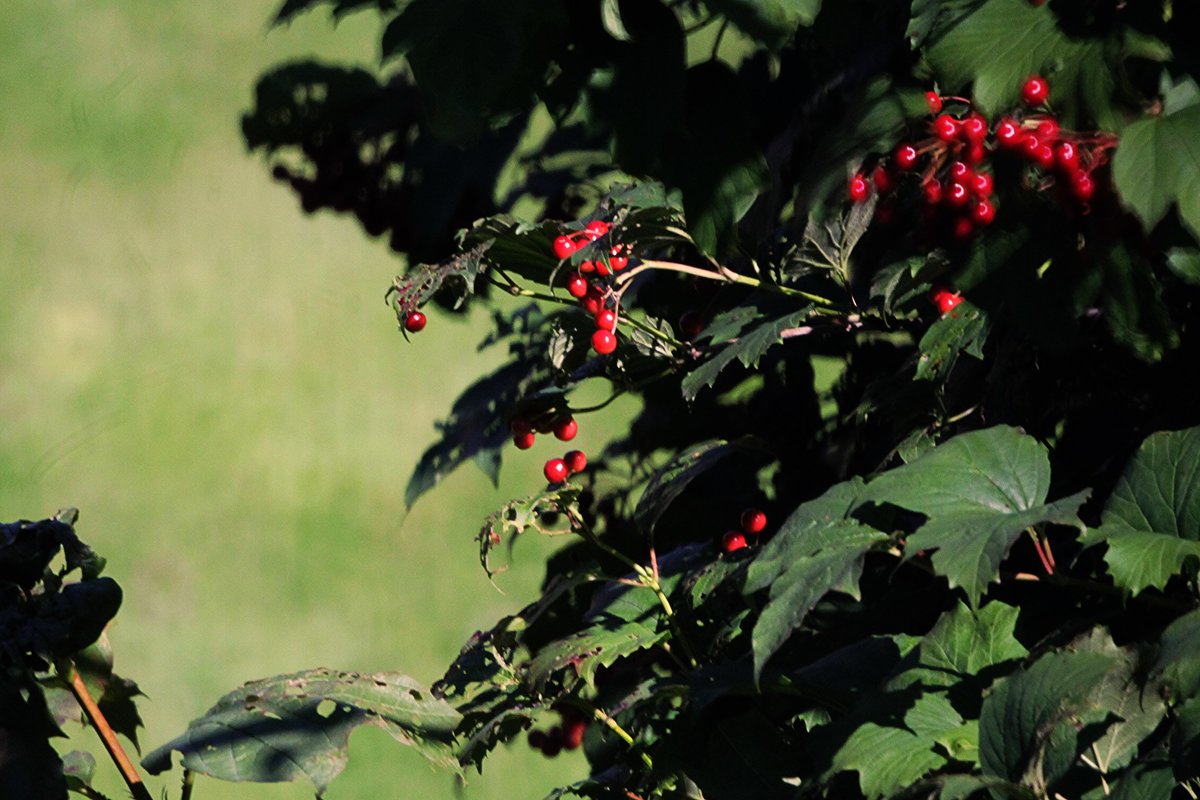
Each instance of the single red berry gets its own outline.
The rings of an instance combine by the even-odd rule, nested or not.
[[[995,207],[988,199],[981,199],[971,208],[971,215],[973,220],[980,225],[986,226],[993,222],[995,215]]]
[[[408,332],[413,333],[419,332],[425,328],[427,323],[427,318],[425,314],[419,311],[413,311],[409,312],[406,316],[404,323],[404,327]]]
[[[996,125],[995,135],[998,143],[1002,146],[1012,148],[1018,147],[1022,142],[1024,135],[1019,124],[1014,120],[1010,118],[1004,118]]]
[[[1049,86],[1045,79],[1037,75],[1028,78],[1022,87],[1021,95],[1023,102],[1031,107],[1041,105],[1048,101],[1049,97]]]
[[[515,432],[513,438],[515,446],[521,450],[526,450],[532,447],[535,441],[535,434],[531,431],[526,431],[522,432]]]
[[[615,351],[617,344],[617,340],[614,334],[610,331],[602,329],[597,329],[592,336],[592,344],[593,348],[598,354],[605,355],[610,354]]]
[[[1077,148],[1072,142],[1063,141],[1058,144],[1055,155],[1058,166],[1064,170],[1070,172],[1078,169],[1079,165],[1079,154]]]
[[[872,176],[872,181],[880,193],[887,193],[893,190],[895,186],[894,178],[884,166],[880,165],[874,169]]]
[[[586,720],[573,718],[569,720],[564,719],[562,727],[562,740],[563,748],[569,750],[574,750],[579,748],[582,744],[584,735],[587,725]]]
[[[937,114],[942,110],[943,104],[942,98],[935,92],[931,91],[926,91],[925,96],[926,104],[931,114]]]
[[[1029,133],[1024,135],[1021,145],[1021,149],[1024,155],[1031,160],[1036,160],[1039,149],[1042,145],[1041,141],[1034,133]]]
[[[965,205],[970,198],[970,192],[966,185],[955,181],[950,184],[946,192],[946,201],[952,205],[959,206]]]
[[[1072,192],[1076,198],[1082,201],[1090,200],[1094,193],[1095,186],[1091,177],[1085,172],[1080,171],[1073,174],[1070,179]]]
[[[585,225],[585,232],[590,233],[597,234],[602,236],[608,233],[610,229],[610,225],[606,222],[602,220],[592,220]]]
[[[734,531],[732,530],[725,533],[721,540],[721,547],[724,553],[730,554],[748,546],[745,535],[740,531]]]
[[[899,169],[906,171],[911,169],[915,166],[919,155],[917,150],[912,144],[901,144],[896,149],[894,156],[894,162]]]
[[[556,238],[553,243],[553,250],[555,254],[560,260],[569,256],[577,250],[578,246],[572,239],[565,235],[561,235]]]
[[[576,298],[581,298],[585,297],[588,291],[588,282],[580,275],[574,275],[568,280],[566,288],[568,293]]]
[[[543,473],[547,481],[552,484],[559,484],[565,481],[569,474],[569,470],[563,458],[555,458],[549,460],[545,463]]]
[[[959,217],[954,220],[953,229],[953,235],[960,240],[965,240],[971,237],[975,232],[975,225],[969,217]]]
[[[943,286],[939,286],[930,291],[930,299],[940,313],[944,314],[956,307],[962,302],[962,296]]]
[[[602,237],[602,234],[594,230],[586,229],[579,234],[589,242],[593,242]]]
[[[960,122],[949,115],[944,114],[939,116],[934,120],[933,127],[933,131],[935,136],[943,141],[949,142],[957,139]]]
[[[1048,144],[1041,144],[1033,156],[1035,162],[1044,169],[1049,169],[1053,167],[1055,163],[1055,157],[1053,148]]]
[[[602,276],[607,276],[613,274],[609,264],[601,260],[595,260],[594,265],[596,273]]]
[[[568,418],[557,423],[553,431],[555,437],[561,441],[569,441],[576,437],[578,425],[574,418]]]
[[[974,175],[971,186],[975,193],[982,197],[988,197],[994,192],[994,181],[993,176],[989,173],[979,172]]]
[[[595,263],[590,260],[586,260],[580,263],[579,268],[580,272],[586,274],[594,273],[596,269]]]
[[[610,310],[605,309],[598,312],[595,316],[595,321],[597,328],[606,331],[614,331],[617,324],[617,319],[615,313]]]
[[[628,265],[629,260],[627,256],[623,254],[622,246],[615,246],[610,251],[610,264],[613,270],[618,271],[625,269]]]
[[[961,161],[955,161],[950,164],[949,172],[952,178],[963,183],[969,182],[969,176],[973,173],[968,165]]]
[[[564,456],[564,460],[571,474],[576,474],[582,472],[586,467],[588,462],[585,454],[579,450],[570,450]]]
[[[969,165],[976,165],[982,162],[986,157],[987,152],[983,144],[979,142],[971,142],[967,148],[964,159]]]
[[[1044,143],[1053,144],[1059,139],[1060,133],[1060,127],[1057,121],[1051,117],[1047,117],[1039,122],[1035,129],[1037,135]]]
[[[869,185],[865,177],[860,174],[855,174],[850,180],[848,192],[850,200],[855,203],[865,200],[869,193]]]
[[[680,317],[678,323],[679,329],[684,338],[688,340],[694,339],[704,330],[704,320],[700,313],[694,310],[690,310],[683,313]]]
[[[509,425],[511,432],[515,434],[524,434],[532,431],[532,425],[528,420],[522,417],[515,417],[510,421]]]
[[[926,203],[931,206],[939,204],[943,197],[943,190],[940,182],[935,179],[930,179],[922,188],[924,198]]]
[[[962,122],[962,134],[969,142],[980,143],[986,138],[988,128],[985,119],[977,114],[973,114]]]
[[[767,522],[767,517],[764,512],[756,508],[748,508],[742,514],[740,518],[742,529],[749,534],[757,534],[761,532],[765,529]]]

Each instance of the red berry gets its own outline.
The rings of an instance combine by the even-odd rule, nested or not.
[[[740,531],[734,531],[732,530],[725,533],[721,540],[721,547],[724,553],[730,554],[748,546],[745,535]]]
[[[427,319],[426,315],[419,311],[410,311],[407,315],[404,322],[404,327],[408,332],[415,333],[419,332],[425,328],[427,323]]]
[[[935,136],[943,141],[952,141],[957,138],[960,124],[956,119],[948,115],[943,114],[939,116],[934,120],[933,129]]]
[[[981,163],[986,157],[986,150],[983,144],[978,142],[973,142],[968,147],[964,159],[968,164],[973,165]]]
[[[576,437],[578,427],[578,423],[572,418],[568,418],[558,423],[553,430],[555,437],[561,441],[569,441]]]
[[[863,175],[859,174],[855,174],[850,180],[848,192],[850,200],[855,203],[865,200],[869,193],[869,184]]]
[[[876,167],[872,174],[872,181],[880,193],[889,193],[895,186],[892,176],[884,166],[881,165]]]
[[[997,124],[995,134],[997,141],[1001,146],[1013,148],[1020,146],[1024,135],[1018,123],[1014,120],[1010,118],[1004,118]]]
[[[1044,169],[1049,169],[1053,167],[1055,162],[1055,157],[1053,148],[1048,144],[1041,144],[1037,149],[1033,156],[1035,162]]]
[[[610,264],[613,270],[618,271],[622,270],[628,266],[628,257],[622,254],[622,249],[619,245],[610,249]]]
[[[995,214],[995,207],[988,199],[981,199],[971,208],[971,215],[973,220],[980,225],[989,225],[994,220]]]
[[[610,265],[601,260],[597,260],[594,262],[594,268],[597,274],[604,276],[612,275],[612,270],[610,269]]]
[[[598,312],[595,316],[595,321],[597,328],[606,331],[614,331],[617,324],[617,319],[615,313],[606,309]]]
[[[574,275],[568,281],[566,288],[568,293],[576,298],[581,298],[585,297],[588,291],[588,282],[580,275]]]
[[[943,104],[941,97],[935,92],[931,91],[926,91],[925,96],[926,104],[931,114],[937,114],[942,110]]]
[[[1058,140],[1060,133],[1060,129],[1059,125],[1055,119],[1048,117],[1038,123],[1035,129],[1037,136],[1044,142],[1048,144],[1052,144]]]
[[[924,198],[926,203],[931,206],[939,204],[943,197],[943,192],[941,184],[937,179],[930,179],[922,188]]]
[[[975,226],[971,219],[967,217],[960,217],[954,220],[953,235],[960,240],[965,240],[971,237],[975,231]]]
[[[946,192],[946,199],[951,205],[960,206],[965,205],[970,198],[970,190],[963,184],[956,181],[951,183]]]
[[[615,351],[617,344],[616,336],[610,331],[602,329],[597,329],[592,336],[592,344],[593,348],[598,354],[605,355],[609,354]]]
[[[949,170],[951,177],[957,181],[968,182],[968,178],[972,173],[970,167],[965,163],[961,161],[956,161],[951,163]]]
[[[765,529],[767,522],[767,517],[764,512],[756,508],[748,508],[742,514],[740,520],[742,528],[746,533],[753,534],[757,534],[761,532]]]
[[[1059,143],[1056,149],[1056,159],[1058,166],[1069,172],[1078,169],[1079,165],[1079,155],[1076,147],[1072,142],[1064,141]]]
[[[1049,98],[1049,89],[1048,84],[1045,79],[1040,76],[1035,75],[1028,78],[1022,87],[1021,96],[1024,103],[1030,106],[1037,106],[1045,103]]]
[[[535,435],[532,431],[514,432],[514,443],[517,448],[521,450],[526,450],[532,447],[535,441]]]
[[[683,313],[679,318],[678,325],[681,333],[685,339],[691,340],[697,337],[704,329],[704,321],[700,313],[694,310],[690,310]]]
[[[1094,182],[1088,174],[1081,171],[1072,174],[1070,179],[1072,192],[1076,198],[1082,201],[1090,200],[1094,193]]]
[[[941,314],[947,313],[961,303],[963,298],[958,294],[946,287],[942,286],[932,289],[930,295],[930,299]]]
[[[553,250],[556,256],[560,259],[564,259],[573,253],[578,249],[578,245],[571,239],[567,236],[561,235],[554,240],[553,245]]]
[[[569,470],[563,458],[555,458],[549,460],[545,463],[543,473],[547,481],[552,484],[559,484],[565,481],[569,474]]]
[[[589,274],[596,271],[596,267],[594,263],[588,259],[580,263],[579,268],[581,273]]]
[[[977,195],[984,197],[990,196],[994,190],[994,179],[990,173],[979,172],[974,175],[971,185],[971,187]]]
[[[586,721],[579,719],[566,720],[565,718],[562,727],[562,740],[563,748],[569,750],[574,750],[579,748],[582,744],[583,738],[587,725]]]
[[[985,120],[977,114],[973,114],[962,122],[962,134],[970,142],[980,143],[985,139],[987,132],[987,125]]]
[[[532,426],[528,420],[522,417],[516,417],[510,420],[509,426],[512,433],[517,434],[523,434],[532,431]]]
[[[588,462],[585,454],[579,450],[571,450],[564,455],[564,460],[571,474],[576,474],[582,472],[586,467]]]
[[[610,229],[610,227],[608,223],[602,220],[592,220],[585,225],[585,232],[602,236],[608,233]]]
[[[919,155],[917,149],[910,144],[901,144],[896,149],[894,156],[894,162],[899,169],[906,171],[912,169],[915,165]]]

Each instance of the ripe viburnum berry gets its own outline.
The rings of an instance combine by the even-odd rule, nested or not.
[[[732,530],[725,533],[721,540],[721,547],[724,553],[729,554],[735,552],[748,546],[745,535],[740,531],[734,531]]]
[[[582,472],[586,467],[588,462],[585,454],[579,450],[570,450],[564,456],[564,460],[570,473],[575,474]]]
[[[971,215],[973,220],[980,225],[987,225],[991,224],[995,216],[995,208],[993,204],[986,199],[981,199],[971,208]]]
[[[961,296],[945,286],[935,286],[930,293],[930,299],[941,314],[945,314],[959,305],[963,299]]]
[[[883,165],[879,165],[874,170],[872,174],[872,181],[880,193],[887,193],[895,188],[895,182],[891,174]]]
[[[767,522],[767,517],[764,512],[756,508],[748,508],[742,514],[740,520],[742,528],[746,533],[753,534],[757,534],[765,529]]]
[[[610,354],[615,351],[617,344],[617,340],[614,334],[610,331],[602,329],[597,329],[592,336],[592,344],[593,348],[598,354],[605,355]]]
[[[607,331],[614,331],[617,324],[617,319],[615,313],[610,310],[605,309],[598,312],[595,316],[595,321],[597,328]]]
[[[935,92],[931,91],[927,91],[925,94],[926,105],[931,113],[936,114],[942,110],[943,104],[942,98]]]
[[[1078,169],[1079,165],[1079,157],[1077,147],[1071,142],[1063,141],[1058,144],[1055,154],[1057,163],[1059,167],[1065,170],[1070,171]]]
[[[951,183],[946,192],[946,197],[949,203],[953,205],[960,206],[965,205],[970,197],[970,193],[967,187],[963,184],[956,181]]]
[[[610,227],[608,223],[602,220],[591,220],[585,227],[586,232],[602,235],[608,234]]]
[[[959,217],[954,220],[953,227],[953,234],[956,239],[963,240],[969,239],[975,232],[975,225],[969,217]]]
[[[563,748],[567,750],[574,750],[579,748],[582,744],[584,735],[587,725],[585,720],[573,717],[569,719],[564,717],[562,728],[562,738]]]
[[[987,132],[987,123],[983,118],[977,114],[973,114],[962,122],[962,133],[967,140],[971,142],[981,142],[985,139]]]
[[[1080,171],[1072,174],[1070,178],[1072,192],[1077,199],[1084,201],[1090,200],[1094,193],[1094,183],[1091,177],[1086,173]]]
[[[569,474],[569,470],[563,458],[555,458],[549,460],[545,463],[543,473],[547,481],[552,484],[558,484],[564,482]]]
[[[1045,103],[1049,97],[1049,86],[1045,79],[1037,75],[1028,78],[1022,87],[1021,94],[1022,99],[1028,106],[1037,106]]]
[[[680,317],[678,323],[681,335],[687,340],[691,340],[697,337],[704,329],[704,320],[700,313],[694,310],[690,310],[683,313]]]
[[[516,447],[521,450],[525,450],[531,448],[535,441],[535,434],[531,431],[527,430],[522,432],[514,432],[513,440]]]
[[[561,441],[569,441],[576,437],[578,425],[574,418],[568,418],[556,424],[553,432],[555,437]]]
[[[931,179],[922,186],[923,196],[927,204],[932,206],[940,203],[943,198],[943,189],[940,182],[936,179]]]
[[[611,256],[609,262],[613,270],[620,271],[628,267],[629,257],[623,254],[623,250],[621,246],[615,246],[610,251]]]
[[[404,327],[408,332],[415,333],[419,332],[425,328],[427,323],[427,318],[425,314],[419,311],[413,311],[409,312],[406,316],[404,323]]]
[[[860,174],[855,174],[850,180],[848,192],[850,200],[855,203],[865,200],[869,193],[869,185],[865,177]]]
[[[915,165],[919,155],[917,150],[912,144],[901,144],[896,149],[894,156],[894,162],[899,169],[906,171],[912,169]]]
[[[580,275],[574,275],[568,281],[566,287],[568,293],[574,297],[580,299],[586,296],[588,289],[588,282]]]
[[[934,120],[933,127],[934,135],[943,141],[951,142],[957,138],[959,130],[959,121],[948,115],[944,114],[939,116]]]
[[[572,239],[565,235],[560,235],[554,241],[553,246],[553,250],[556,256],[560,259],[568,257],[578,249],[578,246]]]
[[[978,196],[987,197],[993,193],[994,187],[994,181],[993,177],[990,173],[980,172],[974,175],[971,185],[971,187]]]

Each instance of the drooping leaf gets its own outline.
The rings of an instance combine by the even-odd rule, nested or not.
[[[1134,212],[1148,229],[1153,228],[1166,214],[1172,204],[1176,204],[1181,217],[1195,236],[1200,237],[1200,105],[1193,105],[1171,115],[1146,118],[1130,125],[1122,132],[1121,142],[1113,161],[1113,181],[1124,204]]]
[[[692,402],[703,388],[712,386],[722,371],[736,360],[748,367],[756,366],[764,354],[773,346],[781,342],[783,333],[798,326],[808,317],[810,310],[803,309],[755,326],[717,352],[713,357],[691,371],[680,383],[685,400]]]
[[[980,764],[984,774],[1026,784],[1042,795],[1058,776],[1059,771],[1074,761],[1075,731],[1070,719],[1115,663],[1111,656],[1095,652],[1052,652],[1043,656],[1030,666],[1000,681],[984,701],[979,722],[980,740]]]
[[[1083,539],[1088,546],[1103,542],[1108,545],[1105,560],[1117,586],[1135,595],[1150,587],[1162,589],[1173,575],[1179,574],[1188,560],[1200,559],[1200,427],[1174,432],[1159,432],[1147,437],[1128,464],[1105,505],[1100,527],[1087,532]]]
[[[986,313],[968,302],[964,302],[934,322],[922,337],[918,345],[919,355],[915,376],[917,380],[943,381],[950,373],[960,354],[964,353],[979,359],[983,358],[983,347],[989,334],[990,326]]]
[[[1114,90],[1125,82],[1123,62],[1131,56],[1164,60],[1170,52],[1159,42],[1119,26],[1104,38],[1069,35],[1059,27],[1058,18],[1049,7],[1035,5],[1024,0],[988,0],[977,7],[959,6],[964,13],[947,14],[931,31],[924,52],[943,91],[959,92],[971,86],[970,94],[975,104],[990,117],[1017,105],[1023,83],[1032,74],[1047,74],[1056,113],[1073,126],[1096,120],[1102,129],[1119,129],[1120,113],[1113,105]]]
[[[313,783],[320,797],[347,763],[350,733],[361,725],[376,725],[438,766],[454,767],[457,763],[450,746],[461,714],[411,679],[398,673],[365,674],[319,669],[250,682],[223,697],[204,716],[191,722],[183,734],[153,751],[141,762],[152,775],[170,768],[172,751],[181,752],[185,768],[229,781],[280,782],[305,777]]]
[[[480,562],[489,577],[507,570],[506,566],[494,567],[491,562],[491,553],[504,543],[511,550],[519,536],[530,530],[546,536],[568,535],[573,529],[565,514],[578,514],[579,486],[569,483],[556,486],[549,486],[543,491],[507,502],[486,518],[477,537],[480,550]]]
[[[812,25],[821,7],[821,0],[712,0],[706,5],[709,9],[724,16],[745,33],[763,45],[773,48],[781,47],[788,42],[799,27]]]
[[[932,558],[937,573],[946,577],[952,587],[962,587],[970,603],[975,604],[999,571],[1000,564],[1019,535],[1029,526],[1047,522],[1078,526],[1077,510],[1087,497],[1087,490],[1050,504],[1045,502],[1050,480],[1050,465],[1045,449],[1037,441],[1010,427],[1000,426],[959,435],[905,465],[880,475],[867,485],[868,499],[889,503],[924,514],[928,519],[907,540],[907,552],[936,548]]]
[[[639,500],[634,512],[634,518],[640,529],[647,532],[651,531],[660,517],[683,492],[692,481],[713,467],[724,458],[738,451],[739,444],[714,439],[699,443],[679,454],[654,474]]]
[[[947,759],[934,751],[934,743],[931,738],[903,728],[882,726],[868,722],[856,728],[835,756],[833,766],[834,771],[853,770],[859,772],[859,787],[869,800],[890,796],[913,784],[927,773],[944,765]]]

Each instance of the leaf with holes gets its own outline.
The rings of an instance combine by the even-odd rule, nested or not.
[[[143,758],[143,766],[154,775],[171,768],[172,752],[181,752],[185,768],[229,781],[280,782],[307,777],[321,796],[347,763],[350,734],[361,725],[378,726],[438,766],[457,767],[451,745],[461,714],[446,702],[436,698],[409,677],[396,673],[365,674],[318,669],[249,682],[221,699],[202,717],[192,722],[184,733]]]
[[[752,327],[746,332],[730,342],[714,356],[691,371],[680,383],[685,400],[692,402],[702,389],[712,386],[720,374],[736,360],[748,367],[754,367],[770,348],[782,341],[784,333],[799,326],[810,314],[809,308],[784,315]]]

